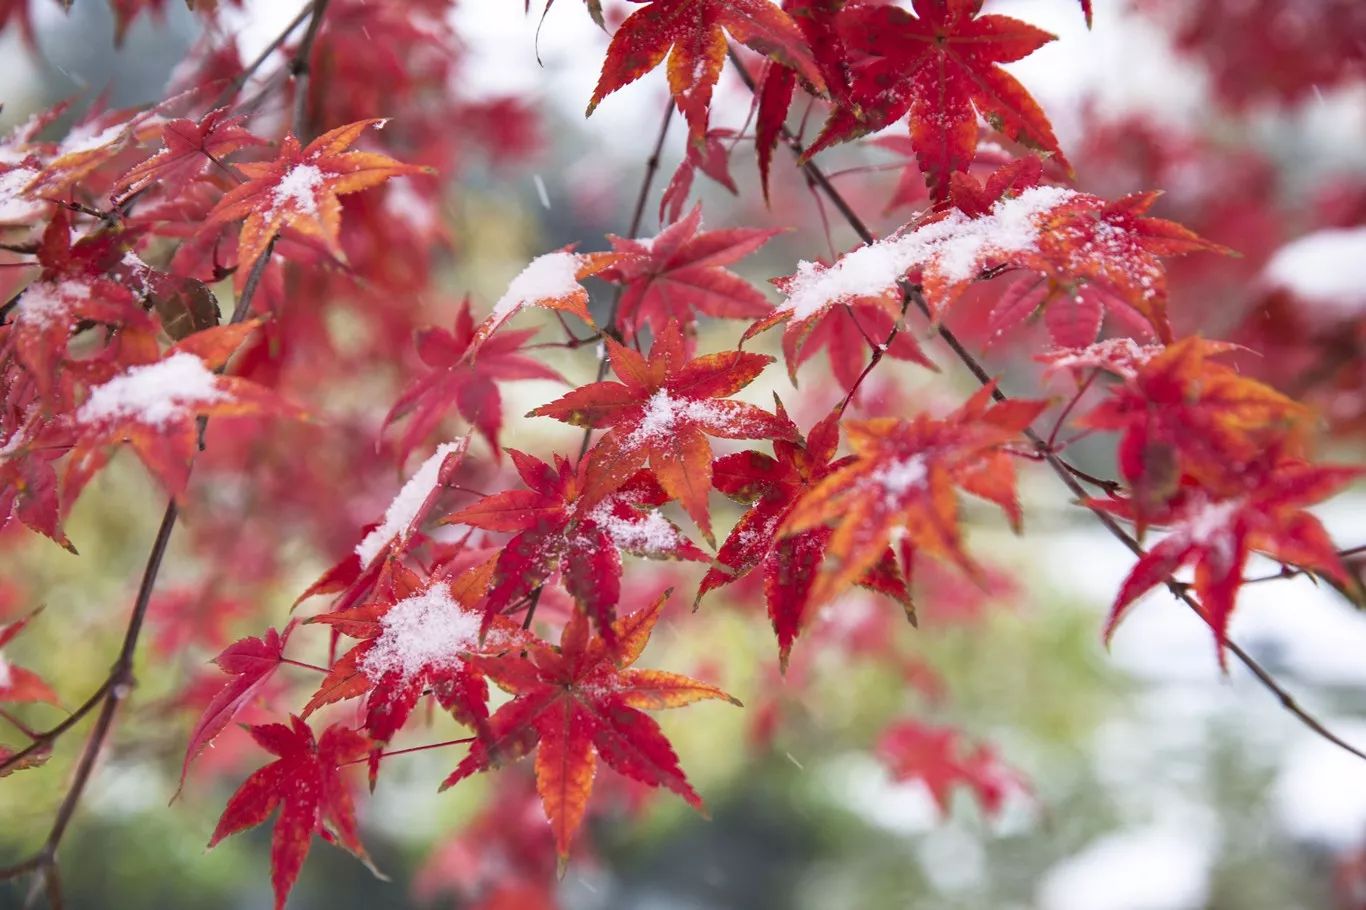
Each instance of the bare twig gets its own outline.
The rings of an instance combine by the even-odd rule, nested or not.
[[[330,0],[314,0],[311,6],[311,15],[307,29],[293,57],[289,70],[294,79],[294,102],[292,124],[292,133],[303,142],[311,137],[311,127],[308,116],[308,96],[311,67],[310,59],[313,47],[320,30]]]

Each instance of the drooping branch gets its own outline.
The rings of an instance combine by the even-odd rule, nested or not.
[[[1036,454],[1046,462],[1078,503],[1088,508],[1105,529],[1140,559],[1146,553],[1141,544],[1109,514],[1086,504],[1088,497],[1077,476],[1089,477],[1062,458],[1044,438],[1030,428],[1023,433]],[[1366,752],[1345,741],[1305,708],[1254,658],[1231,637],[1226,644],[1227,648],[1280,703],[1283,707],[1314,733],[1356,756],[1366,760]],[[982,386],[992,386],[991,397],[998,402],[1010,400],[982,364],[952,331],[935,321],[919,286],[903,279],[900,283],[903,294],[903,312],[907,304],[913,304],[955,356]],[[873,243],[877,238],[819,166],[809,160],[799,166],[808,180],[820,189],[864,243]],[[1205,612],[1183,583],[1169,576],[1164,583],[1172,594],[1203,618]],[[899,324],[894,326],[881,346],[874,350],[869,364],[859,379],[865,378],[883,358],[883,353],[899,332]],[[733,48],[728,48],[729,56],[742,80],[753,93],[757,84]],[[805,149],[800,139],[784,127],[780,136],[799,161]],[[1106,481],[1095,479],[1096,484],[1107,485]]]

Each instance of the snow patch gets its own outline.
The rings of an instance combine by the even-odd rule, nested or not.
[[[382,523],[363,538],[354,550],[363,566],[369,565],[397,534],[405,533],[437,486],[441,467],[448,455],[463,448],[463,444],[454,442],[440,445],[435,453],[424,462],[400,490],[387,509]]]
[[[607,533],[617,547],[630,551],[648,554],[669,554],[681,543],[679,533],[658,509],[638,513],[629,518],[623,518],[613,513],[611,500],[599,505],[588,514],[587,518]]]
[[[131,419],[153,426],[161,426],[201,406],[223,400],[229,396],[217,384],[217,376],[206,367],[201,359],[189,353],[179,352],[159,362],[131,368],[123,374],[91,390],[90,396],[77,413],[77,420],[88,424],[110,420]]]
[[[273,212],[292,206],[297,212],[314,217],[318,216],[317,192],[326,179],[324,174],[315,164],[299,164],[292,167],[281,179],[272,191]]]
[[[999,200],[986,215],[972,219],[956,209],[942,219],[915,230],[859,247],[828,268],[802,260],[787,287],[787,298],[776,310],[800,321],[812,317],[829,303],[883,294],[914,267],[931,264],[945,280],[954,283],[972,279],[984,258],[999,258],[1034,249],[1038,235],[1038,217],[1077,195],[1074,191],[1062,187],[1043,186],[1026,189],[1016,197]]]
[[[710,399],[674,399],[666,389],[658,389],[647,402],[638,425],[622,443],[626,448],[631,449],[657,441],[674,432],[679,423],[690,422],[700,424],[710,429],[726,432],[736,432],[740,429],[737,425],[733,414],[716,406]]]
[[[0,689],[8,688],[12,683],[12,675],[11,668],[9,663],[2,653],[0,653]]]
[[[16,316],[17,320],[30,327],[42,328],[55,323],[69,324],[71,320],[70,309],[72,304],[89,299],[91,290],[89,283],[78,280],[65,280],[60,282],[36,282],[28,286],[21,296]]]
[[[15,167],[0,175],[0,223],[12,224],[27,221],[41,213],[44,203],[26,196],[25,189],[38,174],[36,169],[25,167]]]
[[[1347,229],[1321,230],[1302,237],[1280,248],[1264,268],[1263,277],[1271,286],[1285,289],[1302,302],[1312,305],[1324,318],[1345,320],[1359,317],[1366,308],[1366,226]]]
[[[358,666],[372,679],[397,670],[406,681],[426,669],[448,669],[460,664],[461,652],[471,650],[478,642],[481,620],[478,614],[464,610],[444,584],[436,584],[432,588],[399,601],[380,619],[381,633]]]
[[[580,259],[576,254],[564,251],[557,251],[534,258],[512,281],[503,295],[494,305],[490,318],[497,324],[507,319],[521,306],[542,300],[562,298],[581,290],[577,277]]]
[[[887,506],[895,506],[906,493],[916,487],[924,486],[929,472],[923,454],[916,454],[911,456],[898,459],[875,470],[869,477],[869,481],[881,487],[884,491],[884,501]]]

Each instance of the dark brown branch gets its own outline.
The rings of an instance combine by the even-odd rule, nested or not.
[[[277,50],[286,42],[291,34],[308,18],[313,14],[313,4],[308,4],[296,16],[261,52],[243,71],[236,76],[216,99],[213,106],[217,108],[228,104],[233,98],[269,58]]]
[[[294,79],[294,101],[292,123],[292,133],[303,142],[311,137],[311,127],[308,116],[308,95],[311,72],[310,56],[330,0],[315,0],[311,5],[311,14],[306,32],[294,54],[289,70]]]
[[[1033,429],[1026,429],[1024,435],[1080,504],[1086,506],[1109,533],[1140,558],[1146,553],[1137,539],[1120,526],[1111,515],[1087,504],[1088,495],[1075,476],[1078,470],[1063,459]],[[1227,639],[1226,647],[1286,709],[1312,731],[1332,743],[1365,760],[1366,753],[1342,739],[1297,702],[1293,696],[1254,658],[1232,639]],[[1009,400],[984,367],[951,331],[935,321],[919,287],[903,280],[901,284],[903,292],[929,322],[939,336],[980,384],[992,386],[991,396],[999,403]],[[875,242],[875,236],[817,165],[808,161],[799,166],[825,194],[865,244]],[[1165,581],[1169,591],[1203,618],[1204,611],[1188,592],[1187,586],[1170,577]],[[730,57],[743,81],[753,92],[756,83],[731,48]],[[800,159],[804,149],[801,142],[784,127],[783,137],[790,150]],[[896,337],[899,327],[893,327],[884,346]],[[872,359],[874,364],[881,360],[881,351],[875,351]]]
[[[662,152],[674,111],[673,102],[671,97],[667,104],[652,152],[648,159],[635,203],[627,235],[633,239],[639,234],[651,188],[659,167]],[[621,340],[616,325],[623,289],[619,285],[612,295],[608,313],[603,323],[602,334]],[[602,381],[606,374],[609,362],[604,342],[603,353],[599,359],[596,374],[596,381]],[[585,429],[579,453],[580,462],[588,451],[592,431],[591,427]]]

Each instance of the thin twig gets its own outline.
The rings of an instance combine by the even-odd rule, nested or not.
[[[638,236],[643,220],[645,207],[659,166],[663,148],[674,111],[673,102],[671,97],[667,104],[652,152],[648,159],[635,203],[627,235],[632,238]],[[616,327],[616,323],[623,291],[622,286],[617,286],[612,296],[607,316],[603,324],[602,335],[615,337],[620,342],[620,335]],[[596,381],[603,381],[610,361],[605,344],[597,366]],[[588,451],[592,431],[591,427],[585,429],[580,448],[579,457],[580,462]]]
[[[308,94],[311,71],[311,54],[330,0],[314,0],[311,6],[311,14],[307,30],[292,59],[290,70],[295,82],[294,88],[295,92],[292,122],[292,133],[303,142],[311,135],[311,126],[308,120]]]
[[[310,3],[303,8],[281,33],[277,35],[245,69],[235,77],[216,99],[213,106],[217,108],[228,104],[266,61],[277,50],[287,41],[289,37],[313,12],[314,3]]]
[[[1226,639],[1226,647],[1282,705],[1289,712],[1308,728],[1328,741],[1365,760],[1366,753],[1342,739],[1297,702],[1293,696],[1254,658],[1232,639]],[[1081,505],[1086,506],[1109,533],[1140,558],[1146,554],[1140,543],[1109,514],[1087,503],[1089,497],[1074,475],[1078,470],[1052,451],[1044,439],[1030,427],[1023,434]],[[991,397],[998,402],[1010,400],[982,365],[953,333],[935,320],[919,287],[904,281],[900,283],[907,297],[930,323],[940,337],[980,384],[991,387]],[[875,242],[875,236],[816,164],[808,161],[800,166],[824,193],[865,243]],[[1188,592],[1186,586],[1169,576],[1165,583],[1171,593],[1203,618],[1204,611]],[[753,91],[756,84],[734,51],[729,49],[731,59],[743,81]],[[804,150],[799,140],[784,128],[783,136],[788,146],[799,160]],[[896,336],[899,327],[894,327],[888,337],[888,344]],[[879,352],[875,352],[873,360],[880,360]]]

